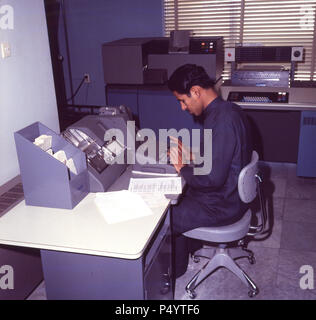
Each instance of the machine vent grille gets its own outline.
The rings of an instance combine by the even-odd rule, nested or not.
[[[305,125],[316,126],[316,117],[304,117],[303,120],[303,125]]]
[[[17,204],[24,199],[24,196],[22,183],[19,183],[9,190],[0,196],[0,217],[6,213],[6,212]]]

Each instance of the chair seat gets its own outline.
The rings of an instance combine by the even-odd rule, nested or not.
[[[251,210],[249,209],[240,220],[230,225],[219,227],[202,227],[191,230],[183,233],[184,236],[195,239],[212,242],[221,243],[226,243],[242,239],[248,233],[250,224],[251,216]]]

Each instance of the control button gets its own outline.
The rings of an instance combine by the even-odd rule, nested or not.
[[[293,57],[297,57],[296,58],[300,56],[301,54],[301,52],[297,50],[295,51],[294,51],[293,55],[295,56]]]

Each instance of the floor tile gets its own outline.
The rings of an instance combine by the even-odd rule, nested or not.
[[[309,180],[301,178],[299,178],[295,180],[288,180],[287,182],[286,191],[286,195],[285,193],[286,198],[300,199],[315,200],[316,200],[316,184],[313,180]]]
[[[284,219],[290,221],[305,222],[309,222],[316,223],[316,201],[314,200],[291,199],[285,199],[284,208]]]
[[[316,298],[315,294],[313,294],[311,290],[306,290],[298,289],[290,287],[281,288],[275,287],[272,287],[268,288],[264,288],[256,298],[256,300],[315,300]]]
[[[298,179],[297,174],[297,165],[292,163],[290,165],[288,162],[287,167],[287,179],[289,180],[293,180],[294,178],[294,180]]]
[[[282,228],[281,245],[281,249],[316,252],[316,223],[296,222],[288,221],[284,220]]]
[[[297,176],[296,165],[292,166],[293,167],[289,166],[288,169],[288,175],[287,179],[291,181],[306,181],[308,183],[316,183],[316,177],[301,177]]]
[[[301,270],[301,267],[306,265],[311,267],[312,273],[316,268],[316,252],[308,252],[288,250],[280,250],[279,264],[278,268],[277,283],[277,287],[284,291],[291,288],[297,292],[302,291],[309,291],[310,294],[313,294],[316,300],[315,276],[316,275],[312,274],[312,278],[309,280],[314,289],[312,290],[303,290],[301,287],[300,282],[305,280],[301,278],[306,275],[307,270]]]
[[[271,217],[271,219],[282,219],[283,215],[284,205],[284,200],[286,200],[282,197],[273,197],[266,199],[266,209],[269,217]]]

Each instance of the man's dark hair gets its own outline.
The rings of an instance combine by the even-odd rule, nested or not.
[[[205,89],[213,88],[214,82],[210,78],[203,67],[192,64],[186,64],[176,69],[169,79],[168,84],[168,88],[173,92],[175,91],[180,94],[186,94],[190,97],[190,90],[192,86],[197,85]]]

